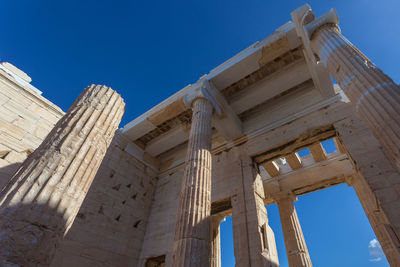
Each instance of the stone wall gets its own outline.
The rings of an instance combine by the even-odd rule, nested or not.
[[[163,255],[166,255],[166,266],[171,266],[174,238],[179,205],[179,200],[182,181],[184,170],[183,165],[182,168],[170,173],[165,174],[160,176],[155,194],[145,238],[140,258],[140,262],[139,266],[145,266],[146,259]],[[234,150],[230,153],[223,153],[217,156],[212,157],[213,162],[212,171],[213,169],[212,190],[212,203],[224,199],[230,199],[238,190],[241,186],[241,179],[234,179],[239,176],[240,172],[237,168],[237,151]]]
[[[183,168],[175,172],[162,177],[158,182],[154,197],[154,201],[149,219],[149,223],[147,228],[142,250],[141,253],[139,266],[145,266],[146,259],[164,255],[166,256],[167,267],[172,260],[173,244],[179,205],[179,200],[183,175]]]
[[[108,151],[78,214],[56,255],[51,266],[76,266],[112,266],[116,267],[137,266],[147,224],[156,184],[157,182],[156,173],[141,163],[124,151],[127,141],[118,131]]]
[[[124,151],[127,141],[118,131],[106,155],[75,221],[69,230],[53,261],[53,266],[136,266],[138,262],[156,183],[155,173]],[[0,63],[0,186],[3,186],[26,158],[31,153],[38,147],[64,113],[61,109],[42,96],[40,91],[30,84],[30,77],[9,63]]]
[[[37,148],[64,113],[61,109],[43,97],[40,91],[31,85],[29,76],[10,64],[4,62],[0,64],[0,187],[2,188],[11,176],[30,153]]]

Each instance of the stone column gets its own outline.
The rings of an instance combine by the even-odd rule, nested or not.
[[[64,116],[58,122],[40,146],[29,156],[3,189],[0,194],[0,261],[2,266],[48,266],[58,246],[72,224],[118,126],[124,111],[124,103],[121,97],[113,90],[105,86],[93,85],[86,88]]]
[[[221,267],[221,252],[220,233],[220,222],[224,220],[224,216],[221,216],[217,214],[212,216],[211,223],[211,267]]]
[[[311,267],[312,265],[311,261],[304,238],[295,207],[293,202],[297,199],[292,195],[286,195],[288,196],[283,196],[277,199],[283,232],[289,265],[289,266],[294,267]]]
[[[360,118],[365,121],[376,137],[393,163],[400,169],[400,87],[394,83],[392,79],[386,75],[355,47],[342,35],[338,26],[334,23],[326,23],[318,27],[315,31],[311,32],[311,48],[341,87],[350,100]]]
[[[193,114],[186,159],[186,165],[182,185],[174,244],[173,262],[172,266],[196,266],[201,267],[206,266],[210,266],[210,234],[211,192],[211,123],[213,107],[210,101],[200,96],[192,101]]]

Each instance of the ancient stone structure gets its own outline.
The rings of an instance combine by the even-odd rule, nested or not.
[[[305,266],[312,267],[311,261],[304,238],[294,204],[295,199],[292,194],[278,197],[277,202],[281,219],[282,226],[288,258],[289,266]]]
[[[212,103],[205,98],[200,97],[193,101],[193,109],[192,126],[190,131],[188,148],[187,152],[185,172],[183,178],[178,217],[174,247],[173,266],[209,266],[210,250],[211,198],[211,128]],[[193,257],[190,255],[198,255],[198,257]]]
[[[291,13],[292,20],[279,28],[273,34],[251,46],[118,130],[117,126],[123,111],[123,102],[117,94],[105,87],[89,87],[66,115],[47,100],[31,85],[29,76],[7,62],[0,65],[0,183],[3,187],[1,194],[0,242],[2,261],[27,266],[39,263],[44,266],[208,266],[221,267],[220,222],[232,215],[234,249],[236,266],[279,266],[274,233],[270,226],[265,205],[278,204],[287,252],[290,266],[312,266],[313,251],[307,250],[307,233],[303,234],[293,201],[299,196],[332,186],[345,183],[353,187],[391,266],[400,266],[400,200],[399,135],[400,91],[396,85],[340,34],[337,14],[332,10],[317,19],[309,6],[305,5]],[[337,151],[328,153],[324,148],[324,141],[334,142]],[[301,156],[298,152],[308,148],[309,154]],[[331,75],[339,83],[333,85]]]
[[[34,151],[11,178],[0,194],[0,222],[2,238],[0,242],[0,256],[2,265],[13,264],[24,266],[49,265],[65,233],[74,220],[112,139],[124,112],[124,103],[119,95],[108,87],[92,85],[84,90],[81,95],[66,114],[59,120],[42,144]]]

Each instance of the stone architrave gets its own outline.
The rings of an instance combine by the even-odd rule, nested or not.
[[[58,122],[40,146],[29,156],[3,189],[0,194],[0,261],[2,266],[49,266],[58,246],[74,220],[97,171],[118,127],[125,108],[124,100],[116,92],[106,86],[92,85],[85,89],[69,110]]]
[[[172,266],[196,266],[201,267],[206,266],[210,266],[210,258],[211,242],[210,238],[211,210],[211,166],[212,162],[211,153],[211,123],[213,107],[210,101],[202,97],[193,100],[192,105],[193,114],[188,147],[186,158],[186,165],[182,185],[174,244],[173,262]]]
[[[288,195],[286,196],[282,196],[277,199],[277,202],[279,210],[284,237],[288,260],[289,266],[294,267],[311,267],[312,265],[311,261],[305,241],[295,207],[294,202],[296,199],[294,195]]]
[[[306,27],[311,41],[310,45],[312,50],[338,83],[350,100],[360,118],[364,120],[372,131],[384,149],[388,156],[397,167],[400,168],[400,87],[394,83],[392,79],[386,75],[352,44],[342,35],[337,23],[337,14],[332,10],[315,22]]]

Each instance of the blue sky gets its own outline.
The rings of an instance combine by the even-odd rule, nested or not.
[[[66,111],[83,89],[91,83],[105,84],[117,90],[125,99],[127,107],[122,126],[186,85],[194,82],[201,76],[253,43],[264,38],[290,19],[290,12],[306,1],[221,0],[217,1],[175,1],[73,0],[65,1],[43,0],[2,0],[0,15],[3,24],[0,28],[0,60],[10,62],[28,73],[33,79],[32,84],[43,91],[43,95]],[[368,249],[369,243],[374,236],[352,189],[343,185],[301,197],[296,204],[314,266],[377,266],[387,266],[384,260],[371,263]],[[318,17],[332,7],[337,9],[343,34],[398,83],[400,83],[399,54],[400,32],[398,18],[399,0],[374,0],[318,1],[308,1]],[[270,222],[275,231],[282,266],[287,266],[278,215],[277,206],[268,207]],[[224,259],[224,266],[230,266],[228,259]]]

